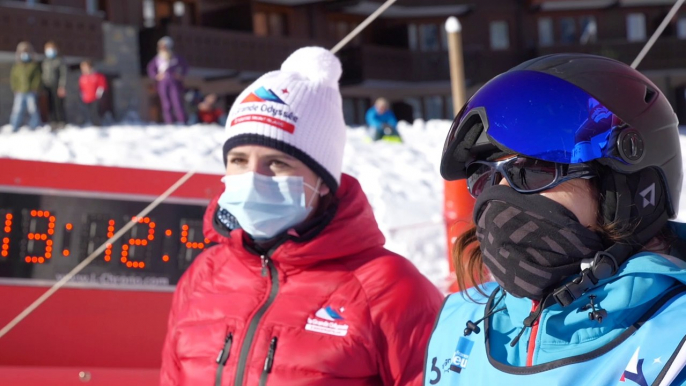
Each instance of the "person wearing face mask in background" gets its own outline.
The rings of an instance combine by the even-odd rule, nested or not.
[[[58,45],[52,41],[48,41],[44,47],[45,59],[41,62],[42,72],[42,83],[48,98],[48,112],[49,122],[52,127],[58,129],[64,127],[66,120],[66,116],[64,104],[66,95],[67,73],[67,67],[63,59],[59,54]]]
[[[29,116],[28,126],[33,130],[41,124],[37,101],[37,95],[41,85],[41,76],[40,65],[33,60],[34,51],[33,47],[29,42],[23,41],[18,44],[16,51],[16,63],[11,67],[10,74],[10,87],[14,94],[14,99],[12,111],[10,117],[10,124],[15,132],[22,126],[26,112]]]
[[[265,74],[241,93],[232,107],[226,125],[224,193],[210,204],[205,215],[205,237],[218,244],[199,255],[179,281],[173,300],[163,354],[161,385],[420,385],[424,349],[443,296],[408,260],[387,250],[371,208],[357,180],[341,172],[346,131],[338,82],[342,71],[338,58],[323,48],[307,47],[294,52],[278,70]]]
[[[686,234],[685,224],[667,222],[678,213],[683,177],[678,121],[665,95],[645,76],[625,64],[612,59],[582,54],[556,54],[530,60],[491,80],[470,99],[454,121],[443,151],[440,174],[448,180],[466,179],[470,193],[476,198],[473,228],[458,238],[453,251],[458,284],[483,283],[486,268],[492,281],[448,297],[429,343],[424,385],[686,385],[686,257],[683,238]]]
[[[170,124],[176,123],[183,124],[186,122],[183,97],[184,93],[183,79],[188,71],[188,66],[184,58],[178,55],[173,52],[173,41],[170,37],[166,36],[158,40],[158,53],[149,63],[147,67],[147,72],[149,77],[156,81],[158,93],[161,104],[165,123]]]

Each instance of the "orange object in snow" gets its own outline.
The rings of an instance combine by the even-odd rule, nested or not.
[[[448,258],[450,265],[450,275],[451,283],[449,289],[450,292],[456,292],[463,289],[458,288],[455,278],[455,268],[452,256],[453,244],[457,237],[467,230],[468,230],[472,223],[472,214],[475,200],[469,193],[467,189],[466,180],[461,180],[457,181],[445,181],[444,186],[444,215],[447,234],[448,254]]]

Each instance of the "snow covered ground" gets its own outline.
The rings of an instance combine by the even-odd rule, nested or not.
[[[449,121],[416,121],[414,125],[401,123],[398,128],[404,138],[405,144],[381,142],[369,143],[364,130],[349,129],[343,171],[359,179],[374,209],[379,226],[386,236],[388,248],[410,259],[428,278],[442,289],[446,289],[449,277],[444,227],[442,221],[443,183],[439,173],[440,154],[449,125]],[[103,128],[88,128],[70,127],[53,134],[47,129],[29,130],[25,128],[16,133],[10,133],[10,126],[0,128],[0,156],[20,159],[180,171],[186,171],[197,168],[199,172],[221,175],[223,169],[221,146],[223,142],[223,128],[216,126],[200,126],[180,127],[156,125],[125,125]]]

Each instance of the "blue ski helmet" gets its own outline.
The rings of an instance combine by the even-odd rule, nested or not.
[[[441,161],[441,175],[447,180],[466,179],[466,165],[476,159],[496,158],[504,153],[524,155],[533,158],[565,164],[593,163],[608,171],[601,178],[601,208],[606,221],[655,222],[660,212],[672,217],[677,214],[682,182],[682,166],[677,117],[663,93],[644,75],[621,62],[604,57],[582,54],[555,54],[528,61],[492,79],[473,95],[455,118],[446,140]]]

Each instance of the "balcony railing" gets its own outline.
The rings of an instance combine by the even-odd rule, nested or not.
[[[15,51],[18,42],[25,40],[31,42],[36,50],[41,51],[44,43],[49,40],[56,42],[60,48],[60,52],[64,55],[99,59],[103,57],[103,43],[102,18],[98,15],[91,15],[79,10],[66,7],[38,6],[28,6],[22,3],[16,3],[0,2],[0,51]]]
[[[250,33],[235,31],[229,31],[203,27],[170,25],[165,28],[159,28],[144,30],[141,35],[141,47],[143,64],[148,62],[156,53],[156,41],[166,34],[174,40],[175,50],[186,59],[190,66],[201,68],[226,70],[263,72],[278,69],[283,61],[294,51],[299,48],[310,45],[326,45],[326,43],[316,42],[309,40],[294,39],[275,37],[259,37]]]
[[[146,30],[141,33],[141,57],[143,66],[156,54],[156,41],[164,35],[171,36],[175,43],[175,50],[187,60],[190,66],[199,68],[243,72],[264,72],[278,69],[289,54],[301,47],[313,45],[328,47],[333,46],[334,42],[327,42],[276,37],[259,37],[250,33],[191,26],[170,25]],[[344,69],[342,83],[352,84],[371,79],[378,80],[420,82],[446,81],[450,80],[448,53],[444,51],[430,52],[418,52],[400,48],[366,45],[346,47],[339,53]],[[465,70],[468,81],[472,83],[483,82],[521,62],[522,58],[510,51],[494,52],[484,48],[465,47]]]
[[[390,80],[422,82],[445,81],[450,80],[449,60],[448,53],[444,51],[432,52],[419,52],[395,48],[372,46],[363,46],[346,50],[341,55],[344,67],[344,82],[351,83],[366,79]],[[467,48],[464,52],[464,67],[466,80],[468,85],[484,82],[516,65],[522,60],[518,54],[508,51],[495,52],[486,49],[474,48]]]
[[[585,53],[606,56],[623,62],[629,64],[634,60],[646,42],[630,42],[623,40],[607,40],[592,44],[557,45],[548,47],[539,47],[537,51],[539,55],[544,55],[556,53],[573,52]],[[644,70],[654,70],[680,68],[686,68],[686,56],[682,53],[686,52],[686,40],[680,39],[673,37],[663,37],[657,40],[655,44],[640,64],[639,69]]]
[[[175,43],[175,50],[187,60],[190,66],[201,68],[239,71],[264,72],[278,69],[283,61],[294,51],[301,47],[315,45],[327,47],[333,46],[334,42],[330,42],[274,37],[259,37],[250,33],[191,26],[170,25],[165,28],[147,29],[141,34],[142,58],[144,64],[155,55],[156,40],[165,35],[171,36]],[[367,79],[387,80],[420,81],[447,80],[449,76],[448,60],[446,52],[426,53],[414,53],[406,49],[373,46],[348,47],[339,53],[344,67],[343,83],[355,83]]]

